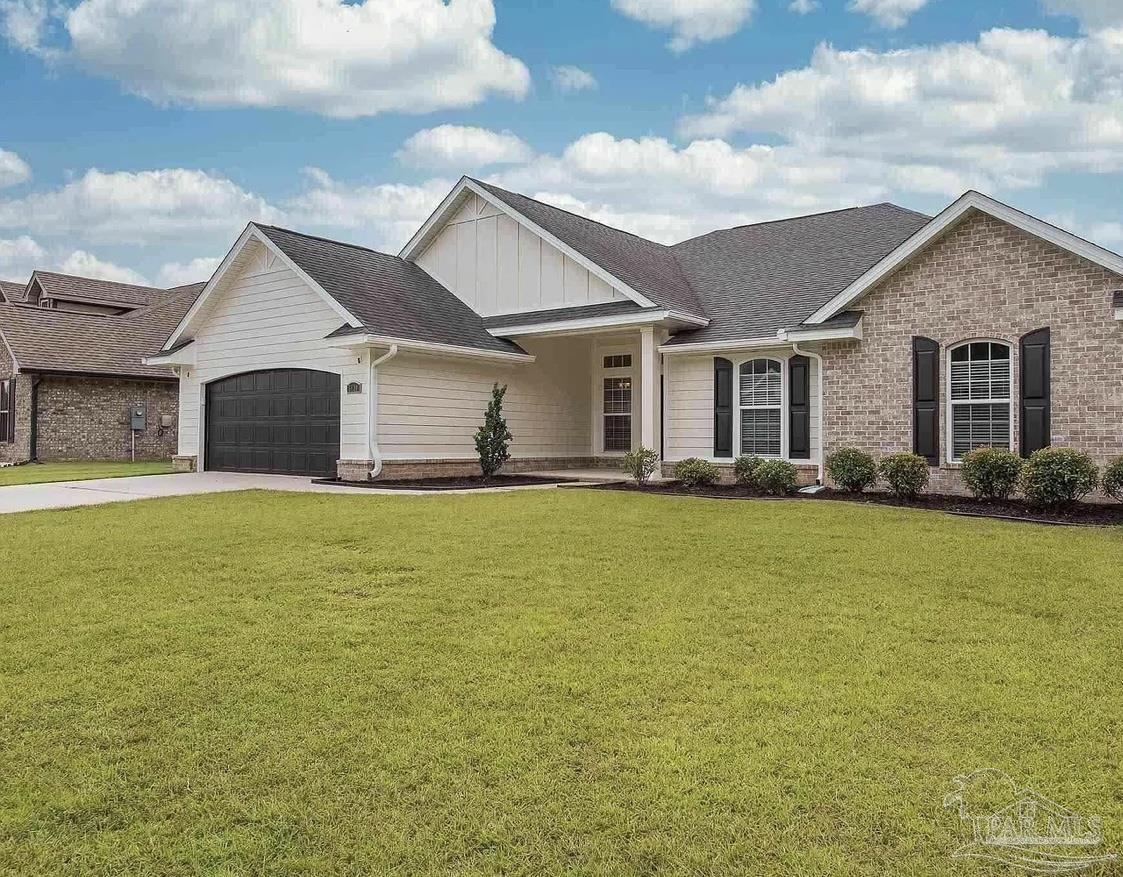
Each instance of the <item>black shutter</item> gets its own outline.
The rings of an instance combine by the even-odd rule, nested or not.
[[[939,347],[935,340],[917,336],[913,338],[913,452],[925,458],[931,467],[939,465]]]
[[[793,459],[809,459],[811,455],[810,436],[810,360],[807,356],[797,355],[791,357],[788,362],[789,368],[789,457]]]
[[[1051,442],[1050,367],[1050,329],[1046,327],[1029,333],[1022,337],[1020,349],[1020,401],[1021,405],[1020,450],[1022,457],[1028,457],[1033,451],[1049,446]]]
[[[714,457],[733,457],[733,366],[731,361],[723,358],[714,358]]]

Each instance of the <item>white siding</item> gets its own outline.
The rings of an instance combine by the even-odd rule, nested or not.
[[[665,415],[665,456],[669,462],[691,457],[713,459],[713,362],[715,354],[729,359],[737,366],[745,360],[761,357],[785,360],[793,354],[789,348],[771,351],[747,351],[702,355],[671,355],[664,359]],[[811,358],[810,391],[811,415],[811,460],[817,460],[820,446],[818,417],[819,405],[819,368],[816,360]],[[784,416],[785,432],[787,417],[785,408]],[[738,418],[734,413],[735,425]]]
[[[418,258],[417,263],[481,315],[488,315],[607,302],[626,298],[621,293],[480,197],[471,194]]]
[[[589,456],[590,448],[589,346],[587,340],[570,338],[526,342],[526,349],[538,357],[535,363],[504,365],[402,353],[377,368],[377,404],[378,449],[384,459],[471,459],[476,457],[473,436],[482,422],[494,381],[508,386],[503,409],[514,438],[510,449],[514,458],[550,456]]]
[[[181,381],[179,435],[179,453],[186,455],[202,454],[200,430],[205,383],[240,372],[276,368],[305,368],[341,374],[341,387],[353,379],[364,383],[364,393],[341,396],[341,459],[368,457],[366,365],[357,363],[355,354],[325,345],[323,338],[342,325],[342,319],[314,290],[258,243],[246,247],[239,268],[233,270],[223,288],[216,290],[195,336],[196,366],[186,370]]]

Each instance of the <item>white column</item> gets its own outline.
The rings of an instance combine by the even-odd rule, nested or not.
[[[641,444],[646,448],[654,450],[658,453],[658,410],[659,378],[658,357],[654,327],[643,327],[640,331],[641,338],[640,361],[640,394]]]

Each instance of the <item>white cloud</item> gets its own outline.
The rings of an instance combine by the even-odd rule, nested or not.
[[[534,152],[525,142],[508,131],[497,132],[482,128],[446,124],[419,131],[406,140],[396,156],[401,162],[414,167],[451,169],[472,168],[500,164],[522,163],[530,159]]]
[[[737,132],[768,132],[798,151],[809,164],[817,155],[824,160],[864,160],[882,162],[902,189],[952,192],[961,185],[1007,189],[1038,185],[1050,172],[1105,172],[1123,171],[1123,31],[1106,31],[1076,40],[1050,36],[1043,32],[1000,29],[983,33],[978,41],[891,51],[840,51],[824,44],[816,50],[809,66],[783,73],[770,82],[736,86],[727,96],[713,102],[706,113],[682,120],[679,131],[690,137],[726,137]]]
[[[12,282],[24,282],[34,269],[42,266],[46,258],[46,251],[34,240],[26,235],[11,239],[0,239],[0,279]]]
[[[25,182],[30,179],[32,175],[30,167],[20,156],[13,152],[0,149],[0,188],[16,185]]]
[[[185,262],[170,262],[163,265],[157,275],[157,285],[163,288],[169,288],[209,280],[212,275],[222,260],[220,257],[198,257]]]
[[[722,39],[732,35],[745,25],[756,9],[756,0],[612,0],[613,7],[623,14],[653,27],[672,30],[672,37],[667,46],[674,52],[683,52],[698,43]]]
[[[156,103],[175,102],[207,107],[287,107],[345,119],[387,112],[419,113],[476,104],[493,93],[521,99],[529,89],[530,77],[524,63],[500,51],[490,40],[496,17],[492,0],[363,0],[239,0],[83,0],[71,9],[50,7],[66,39],[50,40],[46,0],[3,0],[0,21],[9,40],[25,50],[71,61],[92,72],[118,80],[129,90]]]
[[[1070,15],[1079,19],[1083,27],[1088,31],[1123,25],[1123,4],[1118,0],[1042,0],[1042,5],[1046,11],[1061,15]]]
[[[56,270],[62,273],[78,276],[141,285],[148,285],[148,281],[139,273],[128,268],[103,260],[84,250],[76,250],[57,264]]]
[[[820,8],[819,0],[792,0],[789,7],[791,11],[801,15],[806,15],[812,13]]]
[[[562,65],[552,69],[551,78],[556,89],[563,93],[573,93],[585,90],[592,90],[598,87],[597,79],[590,73],[578,67],[570,65]]]
[[[927,5],[928,0],[851,0],[848,9],[854,12],[866,14],[881,26],[890,29],[896,29],[905,25],[911,15]]]
[[[74,275],[144,285],[148,281],[138,272],[102,259],[84,250],[65,250],[51,251],[29,236],[24,235],[13,239],[0,239],[0,279],[18,282],[25,282],[34,270],[51,270]]]

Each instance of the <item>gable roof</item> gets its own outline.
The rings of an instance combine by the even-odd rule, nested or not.
[[[38,283],[44,295],[48,297],[128,305],[138,307],[147,305],[165,294],[165,290],[157,288],[97,279],[80,277],[52,272],[36,270],[32,275],[32,281]]]
[[[329,295],[360,321],[361,327],[351,327],[352,333],[362,331],[381,336],[503,353],[523,353],[517,345],[489,334],[481,317],[420,267],[402,258],[354,245],[334,241],[272,226],[254,224],[271,242]]]
[[[26,284],[0,280],[0,302],[5,302],[22,301],[26,288]]]
[[[148,305],[125,314],[110,316],[40,308],[23,304],[0,304],[0,332],[10,347],[22,371],[37,371],[129,377],[175,379],[169,368],[142,365],[142,358],[155,353],[174,326],[180,321],[204,286],[198,283],[159,292],[161,297]]]
[[[674,245],[671,250],[702,303],[712,322],[706,327],[675,335],[666,346],[776,337],[778,330],[799,327],[809,315],[928,222],[928,216],[891,204],[886,203],[719,230]]]

